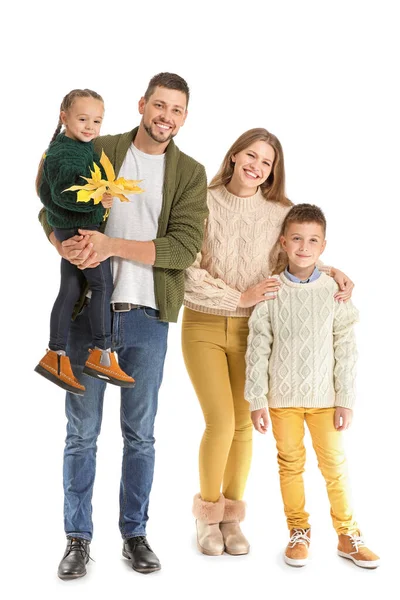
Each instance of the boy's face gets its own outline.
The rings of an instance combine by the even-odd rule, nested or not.
[[[316,264],[326,245],[325,237],[322,226],[318,223],[314,222],[310,222],[298,223],[294,222],[289,224],[285,233],[280,239],[282,247],[288,255],[289,265],[293,265],[298,268],[303,269],[310,267]]]

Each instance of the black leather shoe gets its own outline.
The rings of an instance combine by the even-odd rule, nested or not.
[[[60,563],[58,569],[58,577],[64,580],[78,578],[86,575],[86,565],[89,560],[90,543],[84,539],[76,538],[68,538],[67,546],[63,558]]]
[[[131,538],[124,541],[122,553],[125,558],[131,560],[132,568],[136,571],[145,574],[160,570],[161,566],[159,560],[149,545],[145,536],[140,536]]]

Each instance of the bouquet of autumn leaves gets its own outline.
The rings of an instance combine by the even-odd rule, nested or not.
[[[91,178],[83,177],[88,183],[83,186],[75,185],[63,191],[78,191],[77,196],[77,202],[88,202],[92,199],[95,205],[101,202],[104,193],[110,193],[113,197],[117,197],[123,202],[130,202],[125,193],[131,194],[134,193],[138,194],[145,191],[137,185],[141,180],[128,180],[122,177],[116,179],[114,169],[106,154],[102,151],[100,162],[103,167],[106,174],[106,180],[102,179],[100,168],[94,163],[94,171],[91,170]],[[109,210],[108,208],[103,218],[108,218]]]

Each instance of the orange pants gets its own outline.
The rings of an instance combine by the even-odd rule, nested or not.
[[[303,477],[306,455],[304,444],[304,423],[306,423],[310,432],[314,449],[318,459],[318,465],[325,480],[331,508],[331,516],[336,533],[341,534],[358,529],[357,523],[353,519],[353,514],[348,487],[347,467],[342,440],[342,433],[336,430],[334,426],[334,408],[311,409],[303,408],[270,408],[269,412],[277,448],[281,491],[288,528],[301,528],[306,529],[310,526],[308,520],[309,515],[305,510],[305,495]]]

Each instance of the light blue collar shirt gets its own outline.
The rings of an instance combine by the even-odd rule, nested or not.
[[[312,282],[316,280],[320,277],[321,273],[316,266],[313,272],[310,277],[306,280],[301,280],[293,275],[288,271],[288,268],[285,269],[284,273],[287,278],[291,281],[295,283],[299,283],[304,284]]]

